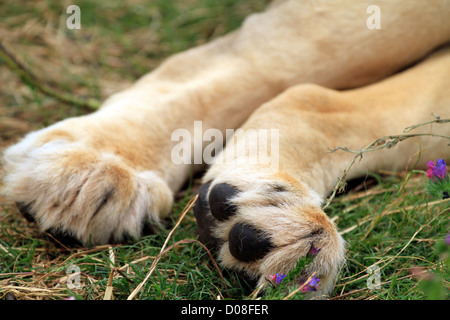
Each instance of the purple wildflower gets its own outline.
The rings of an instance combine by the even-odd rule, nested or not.
[[[302,289],[301,290],[303,293],[309,291],[316,291],[318,288],[318,284],[319,286],[320,279],[313,275],[313,276],[305,285],[304,282],[305,280],[302,279],[300,283],[300,285],[304,285]]]
[[[320,279],[314,275],[309,282],[308,285],[316,287],[320,281]]]
[[[279,285],[280,285],[283,280],[286,276],[285,274],[281,274],[277,273],[274,275],[269,275],[272,280],[274,284]]]
[[[434,161],[429,161],[427,165],[428,168],[427,173],[428,178],[435,180],[438,179],[445,179],[445,178],[447,171],[446,164],[444,159],[438,159],[435,164]]]
[[[446,245],[450,245],[450,233],[447,233],[445,240]]]

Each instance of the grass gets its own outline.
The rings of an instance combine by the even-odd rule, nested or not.
[[[328,212],[332,217],[336,217],[336,222],[348,244],[347,251],[347,264],[335,289],[335,298],[348,297],[366,299],[422,299],[431,298],[431,293],[422,289],[417,271],[427,272],[427,276],[434,277],[430,274],[435,272],[437,277],[445,276],[441,284],[442,298],[448,297],[448,262],[444,263],[448,250],[445,254],[440,248],[448,231],[449,199],[443,200],[429,197],[424,190],[425,180],[423,173],[406,173],[401,176],[376,177],[377,185],[365,191],[349,194],[338,199],[329,208]],[[381,289],[369,290],[366,282],[371,275],[366,271],[373,264],[380,268]]]
[[[48,0],[7,2],[0,5],[0,39],[43,80],[62,89],[82,97],[90,97],[100,100],[132,83],[138,77],[154,68],[168,55],[205,42],[237,27],[248,13],[262,9],[266,1],[209,0],[169,1],[116,1],[94,2],[85,0],[73,2],[81,8],[82,30],[68,30],[65,26],[65,2]],[[142,300],[217,299],[249,299],[254,297],[236,275],[216,266],[214,258],[197,240],[195,219],[190,209],[182,219],[178,220],[198,185],[198,179],[192,179],[187,189],[179,193],[166,229],[128,245],[81,248],[68,248],[39,233],[36,226],[25,221],[14,206],[0,199],[0,299],[11,298],[33,300],[66,298],[72,296],[86,300],[127,299],[141,283],[143,285],[134,298]],[[385,300],[448,299],[449,279],[448,269],[449,249],[443,242],[448,231],[449,201],[431,197],[425,192],[426,176],[423,171],[372,174],[350,186],[347,193],[338,195],[326,209],[347,241],[347,264],[343,267],[331,299],[352,300]],[[40,128],[67,117],[91,112],[79,106],[61,103],[53,98],[42,94],[30,84],[25,84],[0,61],[0,150],[13,143],[28,131]],[[373,265],[379,268],[380,288],[371,290],[366,282],[374,277],[366,271]],[[288,294],[277,292],[262,298],[285,298]],[[80,274],[67,273],[71,266],[79,267]],[[67,285],[74,284],[77,275],[80,281],[79,287]],[[160,254],[163,247],[167,250]]]

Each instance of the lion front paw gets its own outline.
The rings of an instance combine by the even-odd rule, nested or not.
[[[155,171],[147,170],[138,171],[131,167],[128,162],[116,154],[87,146],[60,130],[47,129],[28,134],[21,142],[5,150],[3,162],[5,172],[3,192],[8,200],[15,201],[20,211],[28,220],[37,222],[41,229],[65,241],[72,238],[84,244],[118,243],[130,238],[137,238],[152,231],[159,222],[161,217],[169,213],[172,202],[172,193],[166,183]]]
[[[299,260],[310,252],[312,244],[320,250],[311,263],[300,277],[304,277],[314,273],[320,280],[320,284],[315,295],[329,294],[333,287],[340,267],[344,261],[345,254],[344,243],[334,225],[320,208],[315,197],[310,195],[308,190],[300,185],[294,185],[290,182],[256,176],[249,178],[250,172],[246,171],[240,179],[239,174],[224,174],[199,188],[199,199],[194,209],[201,241],[216,249],[221,263],[225,267],[244,273],[247,277],[256,281],[259,286],[265,284],[269,275],[287,273],[294,268]]]

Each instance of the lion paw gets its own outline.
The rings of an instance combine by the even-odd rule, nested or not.
[[[333,287],[339,270],[345,257],[344,243],[334,225],[320,208],[320,201],[312,191],[299,184],[294,184],[290,181],[256,177],[248,178],[248,171],[241,181],[238,175],[226,174],[202,185],[198,191],[199,197],[194,210],[198,225],[200,240],[217,251],[221,265],[245,274],[248,279],[256,280],[258,285],[263,285],[270,274],[287,273],[294,268],[300,258],[308,254],[313,243],[315,247],[321,249],[302,276],[314,273],[320,278],[320,285],[315,295],[328,294]]]
[[[37,222],[41,230],[49,233],[65,242],[69,240],[79,241],[83,244],[98,244],[122,242],[130,238],[136,239],[145,234],[152,232],[162,216],[168,214],[172,203],[172,192],[156,171],[146,170],[137,171],[122,157],[112,152],[93,147],[73,138],[70,133],[58,128],[49,128],[28,134],[23,140],[5,151],[3,162],[5,172],[3,192],[7,199],[14,201],[22,214],[29,220]]]

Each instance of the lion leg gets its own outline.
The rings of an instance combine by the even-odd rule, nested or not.
[[[402,134],[406,127],[434,119],[433,114],[449,119],[450,115],[450,94],[448,90],[450,82],[450,46],[439,51],[420,64],[380,82],[362,88],[340,92],[314,85],[299,85],[289,89],[257,110],[241,128],[245,133],[240,140],[236,135],[204,176],[204,185],[199,190],[200,199],[195,209],[201,241],[217,248],[221,263],[226,267],[243,272],[263,285],[268,274],[286,273],[293,268],[298,260],[309,252],[312,244],[321,249],[307,271],[308,275],[314,272],[320,279],[319,289],[315,294],[328,294],[333,287],[340,266],[344,261],[345,254],[344,243],[335,226],[321,209],[325,199],[355,155],[345,151],[328,152],[339,146],[360,150],[375,140],[390,135]],[[367,153],[350,169],[349,178],[381,169],[404,169],[417,162],[420,150],[421,156],[418,165],[424,167],[428,160],[449,157],[448,139],[437,136],[442,135],[450,136],[450,127],[444,123],[415,128],[409,134],[426,133],[400,142],[395,147]],[[278,138],[274,135],[268,139],[259,133],[274,131],[279,133]],[[255,152],[261,145],[261,139],[267,143],[264,153]],[[228,148],[234,148],[233,156],[227,156]]]

